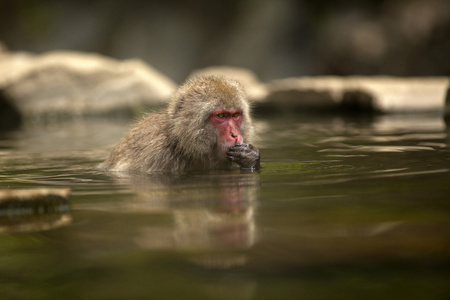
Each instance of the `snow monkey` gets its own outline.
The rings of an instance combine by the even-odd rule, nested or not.
[[[112,171],[121,171],[133,173],[178,172],[192,170],[207,170],[232,169],[235,162],[242,169],[256,170],[260,168],[260,157],[259,150],[247,142],[251,141],[253,130],[249,104],[242,88],[238,82],[221,76],[201,76],[189,80],[176,91],[165,111],[154,113],[149,113],[140,120],[112,151],[108,159],[100,167]]]

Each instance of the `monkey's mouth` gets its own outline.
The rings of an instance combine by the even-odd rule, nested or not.
[[[234,149],[238,144],[230,144],[226,145],[222,145],[218,146],[218,152],[220,156],[228,156],[228,153],[229,151]]]
[[[220,147],[223,153],[224,151],[225,153],[231,150],[236,147],[240,147],[242,144],[240,143],[235,144],[223,145]]]
[[[228,150],[231,150],[242,147],[244,145],[241,143],[236,143],[236,144],[229,147],[228,146]]]

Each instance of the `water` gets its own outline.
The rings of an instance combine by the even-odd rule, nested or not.
[[[448,299],[450,292],[450,137],[444,124],[438,116],[397,116],[357,120],[334,117],[314,118],[298,117],[260,118],[257,123],[263,170],[255,174],[238,171],[159,176],[121,176],[98,171],[94,167],[105,158],[111,148],[129,128],[129,123],[101,119],[79,120],[43,125],[31,125],[21,131],[2,135],[0,139],[0,188],[71,187],[71,208],[63,222],[53,222],[59,216],[42,216],[26,219],[26,230],[20,230],[3,217],[0,222],[0,294],[3,299],[365,299]],[[34,230],[45,224],[48,230]]]

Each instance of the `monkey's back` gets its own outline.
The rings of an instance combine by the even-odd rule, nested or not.
[[[167,133],[168,122],[166,112],[148,114],[135,125],[128,134],[124,136],[119,144],[114,148],[109,157],[104,163],[100,165],[100,168],[111,171],[138,173],[146,172],[147,173],[162,171],[172,171],[173,167],[174,159],[170,154]]]

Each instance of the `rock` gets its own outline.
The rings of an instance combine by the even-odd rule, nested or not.
[[[268,95],[261,103],[257,103],[259,108],[265,110],[273,111],[274,109],[278,111],[306,110],[310,111],[315,110],[313,111],[335,110],[338,105],[338,101],[331,91],[323,90],[316,90],[309,88],[301,89],[303,88],[286,87],[288,88],[275,88],[269,91]]]
[[[160,105],[168,99],[176,87],[172,81],[140,60],[131,60],[119,61],[95,54],[65,51],[59,51],[38,55],[26,53],[12,53],[4,51],[0,54],[0,89],[14,101],[13,105],[25,116],[34,115],[60,114],[65,115],[103,114],[108,112],[126,109],[130,110],[135,107]]]
[[[444,115],[444,119],[447,125],[447,127],[450,127],[450,85],[447,87],[445,101]]]
[[[212,75],[216,74],[231,78],[236,80],[240,82],[243,86],[250,100],[259,101],[267,97],[267,91],[266,87],[262,84],[254,73],[248,69],[228,66],[212,66],[206,68],[195,70],[188,76],[190,78],[195,76]]]
[[[56,189],[42,188],[40,189],[23,189],[19,190],[7,189],[0,189],[0,217],[6,216],[29,215],[33,215],[56,212],[64,212],[69,210],[69,201],[70,189]]]
[[[373,94],[363,90],[359,89],[350,89],[348,90],[344,90],[339,107],[340,109],[347,112],[362,113],[372,113],[378,111],[374,104],[375,99]]]
[[[326,109],[330,110],[343,109],[348,109],[360,111],[376,111],[386,113],[425,112],[433,112],[442,111],[447,87],[449,82],[449,78],[443,77],[405,78],[385,77],[322,77],[303,77],[274,80],[267,84],[268,96],[262,101],[261,105],[277,108],[288,109]]]
[[[56,189],[43,188],[39,189],[24,189],[20,190],[4,189],[0,189],[0,233],[5,232],[24,232],[48,230],[70,224],[72,220],[70,213],[70,205],[69,201],[70,189]]]
[[[355,77],[349,79],[347,83],[347,89],[352,88],[357,88],[373,95],[374,99],[373,104],[374,109],[384,112],[433,112],[442,111],[446,88],[450,79],[443,77],[402,78],[386,77]]]
[[[0,90],[0,132],[4,131],[17,129],[21,126],[23,121],[22,116],[19,110],[14,105],[14,101],[7,94]]]

